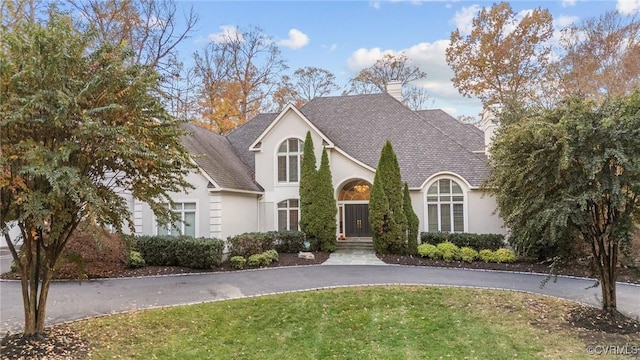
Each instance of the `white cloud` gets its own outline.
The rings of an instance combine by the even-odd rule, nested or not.
[[[212,33],[208,35],[208,39],[213,42],[219,43],[223,43],[228,42],[232,39],[238,39],[242,41],[243,37],[236,26],[230,25],[223,25],[219,27],[221,31],[217,33]]]
[[[468,7],[464,7],[460,10],[455,13],[454,18],[450,21],[457,27],[462,35],[467,35],[471,33],[472,29],[472,22],[477,13],[481,10],[481,6],[474,4]]]
[[[298,49],[305,46],[309,43],[309,39],[307,35],[297,29],[293,28],[294,29],[289,30],[289,39],[284,39],[278,42],[278,45],[286,47],[293,49]]]
[[[373,8],[378,9],[380,9],[381,5],[380,1],[374,1],[370,2],[370,4]]]
[[[563,8],[564,7],[571,7],[575,6],[576,2],[576,0],[562,0],[561,4]]]
[[[329,51],[327,52],[332,52],[336,50],[338,48],[338,44],[334,43],[333,44],[327,45],[322,45],[321,47],[326,49]]]
[[[557,17],[553,19],[554,27],[557,28],[561,28],[559,29],[565,28],[570,25],[576,23],[579,19],[580,18],[576,16],[572,16],[562,15]]]
[[[616,8],[621,14],[628,15],[633,15],[640,12],[640,0],[618,0],[616,7]]]
[[[405,49],[397,50],[383,50],[379,48],[366,49],[362,48],[355,51],[347,60],[347,67],[353,77],[361,70],[374,64],[376,60],[387,54],[394,54],[403,53],[410,59],[410,65],[416,66],[427,73],[427,77],[422,81],[412,84],[425,88],[433,100],[433,107],[441,108],[453,115],[464,115],[477,116],[482,107],[480,101],[463,97],[453,85],[451,79],[454,75],[446,61],[446,49],[449,44],[449,40],[438,40],[432,43],[420,43]]]

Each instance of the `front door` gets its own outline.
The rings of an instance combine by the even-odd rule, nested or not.
[[[344,208],[345,210],[345,237],[371,237],[372,235],[370,228],[369,219],[368,204],[345,204]]]

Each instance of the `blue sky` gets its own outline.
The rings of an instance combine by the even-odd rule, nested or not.
[[[180,51],[185,62],[190,64],[193,52],[202,48],[219,34],[237,27],[257,26],[277,42],[291,72],[302,67],[312,66],[328,70],[336,75],[338,84],[342,87],[362,69],[371,65],[383,54],[403,52],[418,66],[427,73],[427,78],[420,85],[425,87],[431,96],[430,108],[441,108],[455,117],[462,115],[476,116],[482,110],[479,101],[462,97],[452,85],[450,80],[453,74],[446,64],[445,52],[451,32],[457,28],[468,29],[475,14],[483,7],[490,7],[494,2],[470,1],[395,1],[179,1],[177,5],[187,8],[191,5],[200,18],[195,31],[181,46]],[[547,8],[552,14],[557,28],[616,9],[627,14],[640,13],[640,0],[596,1],[558,0],[554,1],[512,1],[511,5],[516,13],[540,7]]]

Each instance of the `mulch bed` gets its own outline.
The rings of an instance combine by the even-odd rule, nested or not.
[[[0,342],[0,353],[3,359],[71,359],[84,358],[90,355],[90,347],[85,339],[79,337],[64,326],[54,326],[46,329],[45,333],[41,338],[25,339],[19,334],[7,334]],[[587,343],[596,344],[633,337],[640,336],[640,322],[626,317],[620,314],[605,314],[595,308],[576,306],[569,314],[567,326],[582,330]],[[482,262],[469,263],[436,261],[415,256],[377,255],[381,260],[389,264],[494,270],[546,273],[550,270],[548,264],[531,261],[521,261],[511,264],[490,264]],[[108,272],[98,272],[91,274],[85,274],[86,278],[155,276],[162,275],[228,271],[237,271],[227,262],[212,270],[205,270],[176,267],[146,266],[139,269],[127,269],[123,266],[112,265]],[[329,258],[330,252],[314,252],[315,260],[300,259],[297,254],[279,254],[279,260],[268,267],[297,266],[321,264]],[[565,265],[555,269],[558,274],[585,277],[593,277],[593,273],[586,264],[577,263],[570,265]],[[629,268],[620,268],[618,281],[640,284],[640,270]],[[1,279],[18,279],[13,273],[0,274]],[[62,278],[72,278],[75,270],[62,273]]]

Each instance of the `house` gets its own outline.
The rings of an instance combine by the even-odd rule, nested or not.
[[[408,183],[413,207],[420,220],[420,231],[468,232],[475,233],[504,233],[502,220],[495,214],[496,201],[481,190],[481,185],[488,173],[484,133],[474,126],[461,123],[441,110],[412,111],[401,102],[400,83],[390,83],[389,93],[316,98],[300,108],[290,105],[278,113],[261,114],[226,136],[218,135],[192,124],[185,125],[190,135],[183,140],[199,169],[187,179],[196,187],[191,192],[172,194],[175,205],[173,209],[183,220],[171,226],[157,223],[148,205],[133,200],[133,216],[136,233],[150,235],[183,233],[192,236],[226,238],[243,232],[298,229],[300,167],[306,133],[311,132],[318,162],[323,148],[328,150],[338,210],[337,221],[338,233],[348,238],[371,238],[368,217],[368,200],[381,150],[387,139],[393,144],[401,170],[402,179]]]

